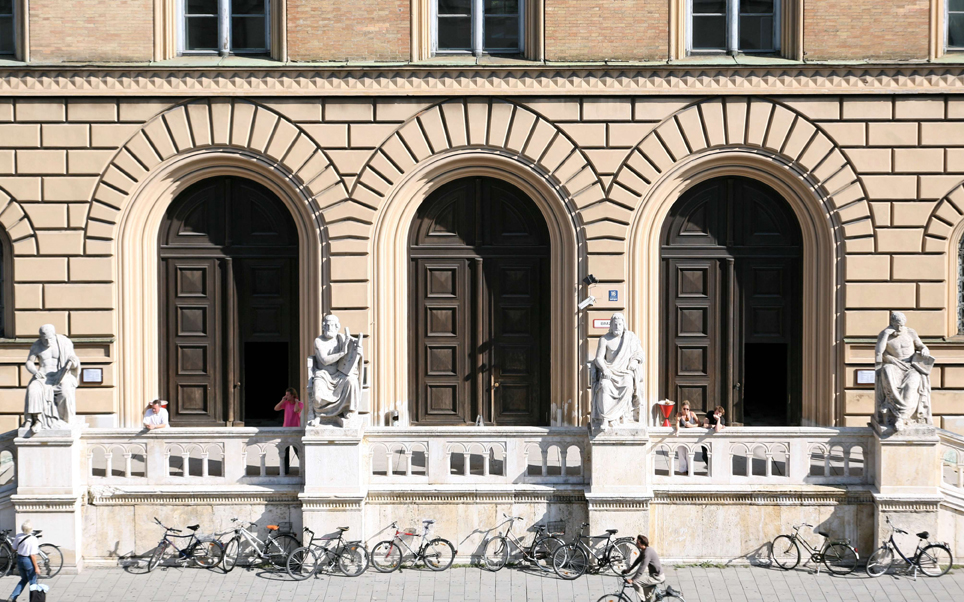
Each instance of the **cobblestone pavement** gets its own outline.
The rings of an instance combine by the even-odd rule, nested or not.
[[[357,602],[510,601],[523,600],[552,602],[593,601],[617,588],[617,578],[611,575],[585,576],[571,583],[533,572],[507,568],[494,574],[475,568],[454,568],[441,573],[412,569],[385,575],[369,571],[357,579],[326,575],[302,582],[294,582],[285,577],[259,569],[236,568],[232,573],[191,568],[162,567],[150,574],[131,574],[119,569],[89,569],[80,575],[61,575],[49,581],[48,602],[81,602],[96,601],[149,602],[174,601],[199,602],[214,601]],[[848,577],[836,577],[799,570],[789,572],[759,567],[747,568],[668,567],[667,583],[682,590],[686,602],[737,601],[951,601],[964,601],[964,570],[958,568],[942,578],[892,576],[870,579],[860,571]],[[9,596],[18,579],[11,576],[0,580],[0,596]],[[26,602],[28,598],[25,592],[19,599]]]

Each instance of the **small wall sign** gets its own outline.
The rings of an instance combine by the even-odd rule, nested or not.
[[[593,328],[598,329],[608,329],[610,325],[610,319],[593,319],[592,324]]]
[[[618,300],[618,290],[609,290],[608,293],[608,298],[609,302],[617,302]]]
[[[81,372],[81,384],[103,384],[103,368],[83,368]]]
[[[856,370],[856,378],[857,384],[875,384],[875,370],[865,369],[863,370]]]

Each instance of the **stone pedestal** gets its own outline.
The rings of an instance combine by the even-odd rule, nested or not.
[[[912,535],[918,532],[927,531],[935,535],[938,531],[941,475],[940,469],[939,440],[934,426],[909,426],[899,432],[891,428],[879,426],[875,421],[873,425],[875,433],[874,477],[875,525],[875,547],[890,536],[891,530],[885,519]],[[916,543],[915,537],[912,543],[908,538],[907,542],[912,549]]]
[[[303,524],[319,535],[333,532],[338,526],[347,526],[351,530],[345,535],[350,539],[363,539],[363,503],[366,497],[370,467],[362,445],[364,431],[360,428],[308,427],[303,440],[305,455],[304,461],[305,481],[304,491],[298,496],[302,504]]]
[[[651,485],[648,481],[647,463],[649,459],[646,452],[649,439],[646,429],[638,426],[615,428],[609,431],[594,431],[590,438],[592,465],[591,484],[586,493],[591,535],[603,534],[608,529],[618,529],[617,538],[649,533],[649,503],[653,496]]]
[[[84,492],[80,435],[84,427],[82,418],[72,424],[70,429],[40,431],[26,439],[23,432],[14,442],[17,447],[17,494],[11,498],[16,511],[16,528],[18,532],[24,520],[31,520],[34,529],[43,530],[42,543],[49,542],[60,546],[64,557],[64,573],[76,573],[83,569],[82,544],[82,504]]]

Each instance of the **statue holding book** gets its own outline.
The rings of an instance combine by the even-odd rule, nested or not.
[[[324,424],[332,424],[343,426],[357,415],[361,398],[360,374],[363,363],[363,336],[352,337],[347,327],[342,335],[340,322],[337,316],[329,314],[323,319],[323,333],[315,339],[313,355],[308,358],[308,365],[310,378],[308,426],[318,426]]]

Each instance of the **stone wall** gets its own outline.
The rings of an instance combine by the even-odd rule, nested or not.
[[[928,56],[931,9],[935,4],[927,0],[916,0],[901,2],[876,2],[872,0],[863,0],[859,2],[804,2],[804,42],[805,58],[812,60],[925,60]]]
[[[360,11],[357,5],[339,0],[290,0],[287,4],[287,29],[289,58],[293,61],[407,61],[411,55],[410,44],[410,0],[378,0],[365,3],[364,10]]]
[[[582,0],[545,0],[545,55],[549,61],[631,60],[667,60],[669,51],[669,3],[664,0],[627,0],[596,2],[586,2]]]
[[[154,16],[152,0],[31,0],[27,5],[29,9],[30,60],[43,62],[82,61],[149,61],[153,59]]]

